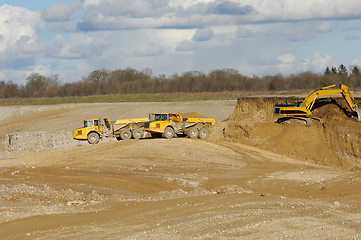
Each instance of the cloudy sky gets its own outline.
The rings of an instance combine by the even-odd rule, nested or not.
[[[63,83],[78,81],[93,70],[104,68],[113,70],[131,68],[141,70],[148,67],[152,69],[155,76],[162,74],[169,75],[191,71],[202,71],[207,73],[211,70],[226,68],[233,68],[248,76],[260,76],[280,73],[285,75],[307,71],[322,73],[326,67],[344,65],[348,67],[361,64],[361,0],[355,0],[217,0],[84,0],[80,1],[68,0],[0,0],[0,80],[12,81],[22,85],[26,83],[26,76],[35,72],[47,76],[58,73]]]

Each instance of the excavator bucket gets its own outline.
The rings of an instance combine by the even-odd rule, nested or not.
[[[357,115],[358,119],[358,121],[361,121],[361,109],[355,108],[354,111]]]

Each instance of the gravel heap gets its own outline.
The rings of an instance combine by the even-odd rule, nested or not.
[[[49,151],[54,150],[61,149],[74,146],[80,146],[89,143],[86,141],[73,140],[71,131],[58,131],[56,132],[18,132],[6,134],[4,143],[5,157],[9,158],[14,157],[20,157],[25,155],[28,153],[34,153],[42,151]]]

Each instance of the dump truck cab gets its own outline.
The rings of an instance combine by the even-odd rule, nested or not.
[[[89,143],[98,143],[102,135],[103,129],[103,127],[100,119],[90,119],[88,120],[84,120],[84,124],[82,128],[79,128],[73,131],[73,139],[80,140],[88,140]]]

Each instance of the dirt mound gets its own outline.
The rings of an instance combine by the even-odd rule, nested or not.
[[[274,120],[273,113],[274,104],[279,103],[289,102],[290,103],[296,101],[302,101],[302,99],[297,97],[286,97],[282,98],[276,97],[265,97],[267,98],[259,97],[247,97],[245,98],[239,98],[233,114],[227,119],[224,121],[247,121],[251,123],[258,122],[268,122]]]
[[[295,98],[240,98],[238,102],[233,114],[227,119],[227,125],[223,130],[223,137],[230,139],[235,139],[238,141],[260,147],[281,154],[294,157],[298,159],[318,164],[349,169],[359,168],[361,165],[361,157],[360,148],[361,138],[360,123],[352,114],[343,98],[325,98],[317,100],[313,109],[313,116],[321,119],[321,122],[315,121],[311,121],[307,124],[292,123],[288,124],[275,124],[276,118],[273,117],[273,105],[278,102],[291,102],[301,99]]]
[[[322,98],[324,99],[319,99],[315,104],[313,108],[313,116],[324,119],[329,120],[338,121],[342,121],[344,125],[345,124],[349,123],[350,118],[354,116],[356,117],[350,110],[350,109],[345,100],[341,98]]]

